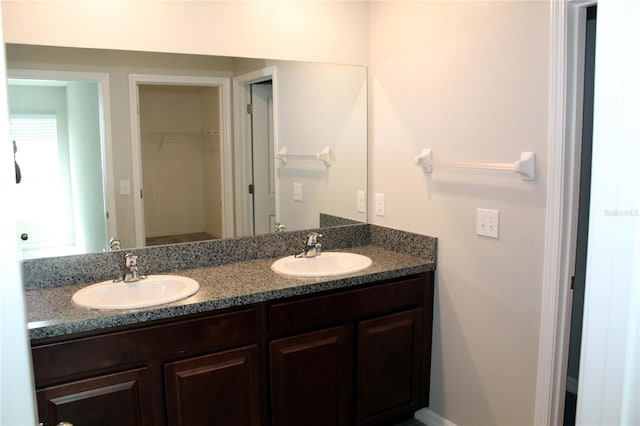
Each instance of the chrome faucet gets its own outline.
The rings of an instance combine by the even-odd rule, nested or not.
[[[118,238],[114,236],[110,239],[109,244],[109,249],[112,251],[121,249],[121,244]]]
[[[138,257],[132,253],[126,253],[124,258],[125,260],[124,265],[124,269],[121,278],[114,280],[114,282],[136,282],[146,278],[146,276],[139,273],[137,262]]]
[[[275,233],[278,234],[279,234],[285,231],[286,230],[286,226],[283,224],[279,222],[275,222]]]
[[[297,258],[307,258],[319,256],[321,253],[321,249],[322,245],[316,241],[317,239],[322,237],[322,234],[315,232],[309,232],[306,236],[306,241],[305,246],[303,252],[294,256]]]

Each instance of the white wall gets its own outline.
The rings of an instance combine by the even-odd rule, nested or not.
[[[280,222],[291,230],[318,227],[320,212],[344,218],[366,222],[366,215],[356,211],[356,194],[358,190],[366,191],[367,181],[366,164],[364,160],[367,156],[367,96],[367,72],[365,68],[332,64],[314,64],[295,62],[267,61],[267,65],[275,65],[277,69],[278,149],[286,147],[289,154],[318,154],[326,147],[331,148],[334,161],[328,168],[323,162],[291,159],[285,164],[277,160],[275,165],[279,179]],[[303,201],[293,201],[293,183],[302,183]]]
[[[430,410],[456,424],[532,424],[535,398],[544,233],[549,51],[549,4],[542,2],[374,2],[370,3],[370,194],[384,193],[387,208],[384,217],[369,216],[373,223],[439,237]],[[485,162],[508,162],[517,160],[521,151],[535,151],[538,161],[536,182],[524,182],[512,173],[437,169],[428,177],[412,160],[426,147],[433,149],[434,159]],[[500,240],[475,236],[475,215],[477,207],[500,210]]]
[[[18,250],[15,225],[16,215],[11,203],[16,188],[12,145],[7,132],[3,130],[0,134],[0,192],[9,202],[3,204],[0,223],[0,240],[5,243],[0,244],[0,424],[10,426],[31,425],[36,423],[34,390],[25,309],[25,304]],[[2,28],[2,10],[0,10],[0,81],[4,82],[0,86],[0,128],[9,129],[9,114],[7,96],[5,55]]]

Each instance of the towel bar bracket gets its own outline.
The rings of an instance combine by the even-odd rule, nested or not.
[[[285,164],[291,159],[297,159],[318,160],[322,161],[328,168],[332,164],[333,160],[333,155],[332,151],[330,147],[326,147],[320,152],[316,154],[292,154],[287,152],[287,148],[283,147],[280,151],[275,154],[275,158],[279,160]]]
[[[427,148],[422,150],[421,154],[415,158],[415,164],[421,166],[424,172],[428,174],[433,173],[433,167],[469,168],[474,169],[484,169],[493,170],[512,171],[520,174],[522,181],[531,181],[535,180],[535,152],[521,152],[520,159],[512,163],[477,163],[449,161],[433,161],[432,156],[432,150]]]

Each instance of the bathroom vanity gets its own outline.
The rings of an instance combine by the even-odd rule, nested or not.
[[[180,270],[180,274],[198,280],[201,290],[186,300],[157,307],[120,312],[87,310],[70,305],[70,297],[82,284],[27,291],[39,420],[49,426],[65,420],[77,425],[353,425],[386,425],[411,417],[415,411],[428,405],[435,260],[383,248],[373,243],[344,249],[370,257],[374,263],[365,271],[345,276],[301,279],[282,276],[270,270],[271,258]]]

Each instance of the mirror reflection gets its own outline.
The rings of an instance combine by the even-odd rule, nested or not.
[[[358,196],[366,193],[366,85],[365,67],[259,59],[19,45],[6,45],[12,138],[16,141],[16,163],[22,177],[17,186],[23,208],[19,232],[25,258],[93,252],[109,249],[109,240],[116,236],[121,248],[261,234],[281,229],[298,230],[367,221]]]

